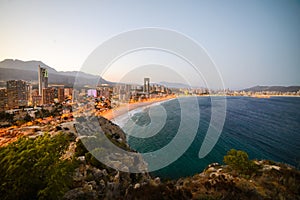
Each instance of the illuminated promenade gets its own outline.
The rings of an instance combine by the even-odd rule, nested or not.
[[[155,98],[139,102],[130,103],[126,103],[119,106],[113,109],[108,110],[100,113],[99,115],[100,115],[110,120],[126,113],[137,108],[146,106],[150,105],[154,103],[160,102],[176,98],[176,96],[174,95],[160,98]]]

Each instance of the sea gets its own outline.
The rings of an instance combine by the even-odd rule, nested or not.
[[[186,138],[192,138],[191,143],[178,159],[163,167],[152,172],[152,176],[158,176],[164,179],[175,179],[190,176],[203,171],[209,164],[217,162],[223,165],[223,158],[230,149],[242,150],[248,153],[250,159],[267,159],[288,164],[299,169],[300,165],[300,97],[279,97],[263,98],[241,97],[226,97],[226,114],[224,123],[218,138],[211,138],[217,141],[210,152],[203,158],[199,158],[199,151],[209,128],[212,118],[212,106],[213,98],[221,98],[219,97],[185,97],[183,101],[188,104],[196,101],[198,105],[198,109],[191,109],[191,111],[199,112],[199,118],[193,118],[189,119],[189,123],[198,125],[196,130],[183,129]],[[138,108],[118,117],[114,122],[118,124],[126,133],[128,142],[131,148],[141,153],[148,153],[158,150],[171,143],[178,133],[179,126],[182,120],[182,108],[179,99],[172,99],[164,102],[156,103],[146,107]],[[145,132],[138,128],[132,128],[133,124],[143,127],[148,127],[146,137]],[[181,149],[181,143],[175,144],[174,149]],[[161,127],[150,126],[152,121],[159,125]],[[172,152],[167,152],[164,156],[173,156]],[[162,123],[156,122],[155,119],[160,119]],[[195,130],[195,137],[190,137],[194,132]],[[129,118],[134,123],[128,123]],[[162,109],[165,117],[162,117]]]

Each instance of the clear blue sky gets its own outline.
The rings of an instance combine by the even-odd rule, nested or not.
[[[79,70],[88,55],[100,44],[114,35],[129,30],[146,27],[160,27],[175,30],[185,34],[195,40],[205,48],[218,67],[223,77],[225,86],[231,88],[242,88],[257,85],[300,85],[300,1],[269,1],[265,0],[251,1],[151,1],[142,0],[137,1],[22,1],[0,0],[0,60],[8,58],[27,60],[39,60],[60,71]]]

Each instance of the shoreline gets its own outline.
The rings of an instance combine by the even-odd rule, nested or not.
[[[113,120],[113,119],[118,117],[128,112],[138,108],[147,106],[155,103],[162,102],[173,99],[178,98],[175,96],[170,96],[168,97],[160,98],[150,99],[146,101],[130,103],[126,103],[121,105],[117,107],[103,112],[99,114],[101,116],[109,120]]]
[[[162,102],[173,99],[185,97],[191,97],[189,96],[177,96],[173,95],[175,96],[171,96],[160,98],[150,99],[145,101],[139,102],[129,103],[125,103],[112,109],[107,110],[100,113],[98,115],[103,117],[109,120],[113,120],[113,119],[118,117],[128,112],[138,108],[147,106],[155,103]],[[219,96],[226,97],[242,97],[257,98],[261,98],[282,97],[300,97],[300,96],[294,95],[278,95],[258,96],[246,96],[238,95],[240,96],[221,95],[202,95],[196,97],[215,97]]]

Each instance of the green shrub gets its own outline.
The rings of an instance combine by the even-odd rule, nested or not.
[[[5,112],[6,111],[2,111],[1,113],[0,111],[0,121],[4,121],[11,122],[12,123],[14,119],[14,114],[10,114]]]
[[[94,156],[95,154],[98,158],[99,155],[100,157],[103,152],[103,149],[101,148],[96,148],[91,152],[89,152],[85,154],[86,162],[91,165],[101,169],[106,169],[107,167],[106,165],[101,162],[95,157]]]
[[[26,122],[29,122],[33,120],[33,119],[27,112],[23,120]]]
[[[76,143],[75,155],[76,157],[83,156],[87,153],[88,153],[88,151],[83,143],[81,139],[79,139]]]
[[[255,164],[251,159],[250,161],[248,155],[246,152],[238,150],[232,149],[229,151],[228,151],[226,156],[224,156],[224,163],[228,165],[234,170],[235,170],[240,173],[246,175],[251,175],[257,172],[259,168],[259,166]],[[248,177],[250,176],[246,176],[244,177]]]
[[[67,149],[70,143],[67,135],[63,134],[59,134],[52,137],[46,134],[35,139],[31,139],[23,137],[5,147],[0,148],[0,189],[1,199],[59,199],[69,188],[72,182],[72,176],[77,162],[70,160],[62,160],[61,157]]]

